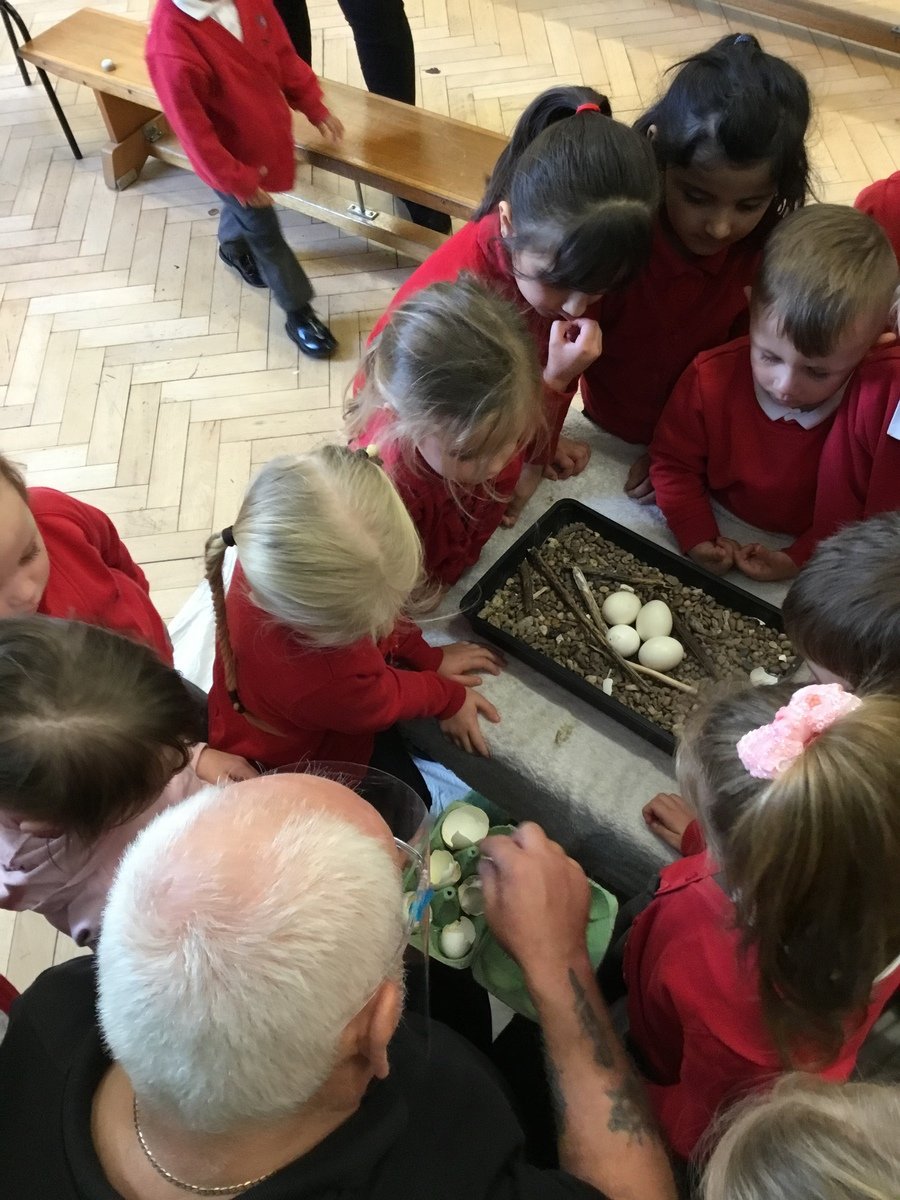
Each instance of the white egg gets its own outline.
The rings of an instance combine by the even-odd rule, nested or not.
[[[629,625],[633,623],[642,606],[640,600],[634,592],[628,591],[618,591],[608,596],[602,605],[601,612],[604,619],[610,626],[622,624]]]
[[[462,804],[448,812],[441,825],[441,835],[445,845],[454,850],[460,850],[477,843],[487,836],[490,824],[487,814],[481,809],[469,804]]]
[[[458,889],[458,899],[463,912],[468,915],[482,915],[484,911],[483,886],[479,876],[473,875],[462,882]]]
[[[625,624],[616,624],[609,628],[608,640],[611,646],[621,655],[626,658],[633,656],[640,647],[641,639],[635,628]]]
[[[641,647],[638,656],[640,663],[649,668],[662,672],[666,672],[677,666],[682,660],[684,656],[684,649],[680,642],[668,636],[659,636],[648,639]]]
[[[750,672],[749,677],[750,683],[755,686],[766,686],[773,685],[779,682],[779,677],[768,672],[765,667],[760,666],[755,668]]]
[[[438,849],[432,851],[430,857],[430,878],[432,886],[437,889],[456,883],[461,877],[461,866],[449,851]]]
[[[474,943],[476,935],[475,926],[467,916],[461,916],[459,920],[445,926],[440,935],[440,950],[444,957],[450,959],[459,959],[465,957]]]
[[[103,58],[100,64],[102,70],[106,72],[111,72],[115,70],[116,66],[113,60],[107,58]]]
[[[645,604],[638,613],[635,623],[635,627],[642,641],[646,641],[654,637],[667,636],[671,633],[673,625],[673,617],[669,608],[662,600],[652,600]]]

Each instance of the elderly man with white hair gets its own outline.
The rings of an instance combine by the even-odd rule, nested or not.
[[[45,972],[16,1006],[0,1054],[0,1194],[7,1200],[173,1200],[180,1196],[246,1196],[258,1200],[599,1200],[672,1200],[674,1191],[666,1155],[597,990],[585,948],[588,890],[582,870],[533,825],[491,842],[483,868],[487,916],[494,931],[520,963],[539,1012],[557,1104],[561,1170],[544,1172],[527,1164],[516,1119],[486,1060],[448,1029],[403,1016],[402,954],[409,925],[393,836],[375,809],[337,781],[306,775],[275,775],[206,791],[160,815],[127,850],[108,900],[97,962],[83,958]]]

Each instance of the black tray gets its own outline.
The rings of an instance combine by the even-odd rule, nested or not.
[[[713,599],[742,615],[758,619],[781,633],[783,627],[780,610],[695,565],[688,560],[631,531],[573,499],[565,499],[556,503],[519,538],[462,598],[460,607],[476,632],[667,752],[674,753],[675,739],[671,733],[588,682],[582,676],[558,663],[507,631],[499,629],[477,614],[516,571],[529,549],[537,547],[565,526],[581,523],[634,555],[645,564],[677,577],[682,583],[702,589]]]

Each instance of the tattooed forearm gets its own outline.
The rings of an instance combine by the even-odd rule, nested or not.
[[[611,1044],[599,1022],[585,990],[575,971],[570,968],[569,973],[570,984],[575,997],[576,1012],[582,1029],[591,1043],[596,1064],[607,1069],[614,1065],[614,1056]]]
[[[556,1126],[557,1135],[562,1137],[565,1128],[567,1103],[559,1072],[549,1053],[545,1051],[545,1066],[548,1089],[549,1089]]]

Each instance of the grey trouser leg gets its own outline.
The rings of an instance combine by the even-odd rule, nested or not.
[[[288,313],[301,309],[309,303],[313,295],[312,286],[283,235],[275,207],[257,208],[242,205],[235,197],[216,191],[222,204],[218,232],[218,240],[225,250],[235,255],[249,250],[279,306]]]

